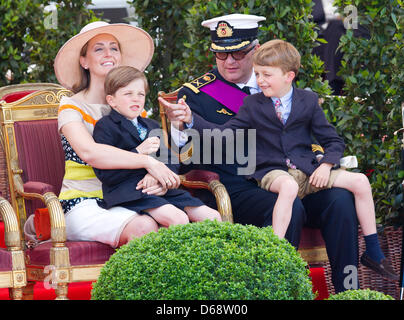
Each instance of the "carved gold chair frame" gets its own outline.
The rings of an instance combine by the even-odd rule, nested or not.
[[[27,285],[27,280],[24,256],[21,239],[20,230],[16,214],[8,201],[4,198],[0,196],[0,216],[4,222],[5,228],[4,237],[5,235],[5,242],[9,256],[11,254],[11,270],[0,271],[0,288],[10,288],[10,298],[14,300],[21,300],[23,295],[22,289]]]
[[[53,267],[52,276],[48,274],[50,270],[44,270],[44,266],[34,266],[29,264],[28,258],[25,254],[28,285],[24,292],[24,296],[29,300],[33,295],[33,282],[51,278],[53,283],[57,284],[55,290],[58,299],[67,299],[68,282],[93,281],[97,279],[104,264],[79,266],[70,266],[69,251],[66,242],[65,217],[60,203],[56,194],[49,192],[44,194],[34,193],[28,193],[24,191],[22,176],[22,170],[19,166],[19,157],[16,144],[14,128],[14,123],[20,121],[53,119],[57,120],[58,109],[60,100],[64,96],[69,96],[73,93],[58,85],[49,83],[30,83],[26,84],[13,85],[0,88],[0,98],[10,93],[24,91],[34,91],[14,102],[0,101],[0,122],[1,126],[0,135],[1,145],[4,151],[7,165],[7,169],[10,201],[16,213],[17,220],[9,227],[9,221],[5,220],[6,228],[10,228],[15,236],[17,226],[20,233],[20,248],[24,248],[25,244],[23,231],[26,220],[25,200],[40,199],[48,209],[50,217],[52,246],[50,250],[50,263]],[[17,244],[12,240],[13,245]]]

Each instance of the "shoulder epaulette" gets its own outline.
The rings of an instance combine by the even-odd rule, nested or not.
[[[195,79],[192,81],[188,83],[183,84],[183,86],[188,88],[192,90],[196,94],[200,92],[199,89],[200,88],[212,82],[216,79],[216,76],[214,74],[210,73],[206,73],[200,77]]]

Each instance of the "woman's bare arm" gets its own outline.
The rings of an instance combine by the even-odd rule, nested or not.
[[[99,169],[135,169],[144,168],[154,177],[159,181],[164,188],[177,188],[180,183],[179,177],[173,172],[163,163],[147,155],[140,154],[120,149],[109,145],[96,143],[93,138],[82,123],[78,122],[71,122],[64,125],[61,129],[61,131],[79,157],[88,164]]]

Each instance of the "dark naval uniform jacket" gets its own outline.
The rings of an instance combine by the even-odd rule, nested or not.
[[[204,86],[219,80],[240,91],[242,90],[235,84],[227,81],[221,76],[216,68],[207,73],[208,77],[202,76],[189,83],[183,85],[178,94],[178,99],[184,98],[186,103],[190,106],[193,114],[197,114],[207,121],[220,125],[225,123],[231,119],[236,113],[206,93],[200,90]],[[181,172],[188,171],[192,169],[199,169],[213,171],[221,175],[226,175],[227,179],[232,176],[236,176],[238,167],[245,167],[246,163],[238,164],[236,155],[234,152],[234,163],[226,164],[214,164],[213,156],[215,151],[212,146],[211,153],[212,157],[209,164],[202,164],[203,152],[203,141],[201,137],[199,154],[200,156],[200,165],[191,164],[181,166]],[[244,152],[246,156],[248,152],[247,140],[248,141],[247,135],[245,135]],[[223,143],[223,153],[222,158],[224,163],[227,155],[224,153],[225,147]]]

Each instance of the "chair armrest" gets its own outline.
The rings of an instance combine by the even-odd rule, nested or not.
[[[185,178],[184,183],[188,183],[190,188],[199,188],[199,186],[194,187],[193,183],[198,184],[196,183],[203,184],[208,184],[213,181],[215,180],[219,180],[219,176],[217,173],[205,170],[192,170],[182,176]]]
[[[24,192],[29,193],[31,193],[44,194],[48,192],[52,192],[55,193],[54,188],[52,185],[46,183],[34,181],[29,181],[23,184]]]
[[[22,198],[30,200],[39,199],[45,204],[48,209],[50,218],[51,228],[51,237],[54,247],[63,247],[66,240],[66,233],[65,220],[64,213],[59,200],[53,191],[54,190],[53,186],[45,183],[39,182],[35,182],[31,181],[24,184],[20,183],[16,183],[17,188],[17,192]]]
[[[12,285],[15,291],[13,294],[14,298],[18,299],[21,298],[22,292],[16,289],[24,287],[27,285],[27,280],[25,264],[25,258],[24,253],[22,247],[21,236],[18,219],[16,214],[13,209],[11,205],[7,200],[0,196],[0,215],[4,222],[4,228],[5,242],[7,249],[10,253],[11,259],[12,273],[11,277]]]
[[[8,249],[8,250],[12,251],[17,250],[21,250],[21,238],[19,229],[19,225],[17,217],[10,203],[4,198],[0,196],[0,215],[4,221],[5,235],[5,243]]]
[[[204,170],[193,170],[185,174],[180,176],[182,185],[187,188],[194,189],[206,189],[212,192],[215,197],[217,205],[218,210],[221,215],[223,221],[225,221],[233,223],[233,217],[231,203],[230,198],[227,191],[225,187],[219,180],[219,175],[213,172]]]

